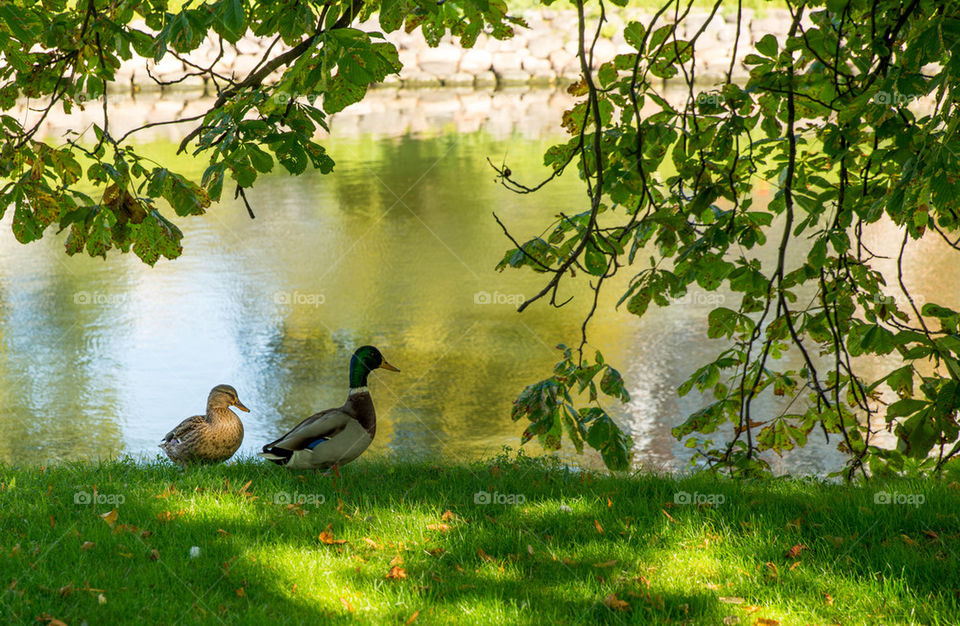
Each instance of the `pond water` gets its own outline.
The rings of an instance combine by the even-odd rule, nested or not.
[[[233,384],[252,413],[241,415],[247,432],[240,454],[250,454],[309,414],[343,403],[347,390],[347,363],[354,347],[374,343],[401,373],[377,372],[370,380],[378,415],[377,439],[367,454],[452,460],[488,457],[518,443],[524,424],[510,421],[511,402],[523,387],[546,376],[557,359],[556,343],[577,341],[580,321],[588,303],[582,283],[566,290],[575,300],[559,311],[539,304],[518,315],[515,303],[540,290],[543,278],[527,272],[493,270],[509,244],[490,214],[495,211],[521,239],[541,231],[557,211],[582,211],[586,203],[582,185],[572,170],[533,196],[517,196],[497,185],[487,159],[508,163],[516,174],[530,181],[544,175],[543,150],[564,137],[555,124],[565,96],[542,91],[476,96],[454,92],[392,95],[404,106],[375,101],[340,117],[325,144],[337,164],[334,175],[275,173],[261,178],[248,195],[257,217],[251,221],[242,205],[227,198],[204,216],[177,221],[185,233],[183,257],[149,268],[132,256],[111,255],[106,261],[62,254],[63,234],[24,247],[13,239],[7,212],[0,233],[0,461],[27,464],[131,455],[153,458],[159,439],[182,418],[202,412],[209,389],[219,383]],[[611,290],[591,326],[591,344],[625,375],[632,398],[630,404],[604,403],[636,440],[636,462],[650,468],[683,468],[690,454],[669,431],[706,400],[693,395],[678,399],[675,389],[695,367],[724,346],[706,339],[706,315],[714,301],[730,294],[697,294],[667,309],[654,309],[642,320],[611,308],[618,294]],[[839,462],[835,452],[817,443],[775,462],[779,471],[822,472]],[[173,153],[176,135],[157,134],[148,146],[162,159]],[[560,452],[569,463],[597,466],[597,457]],[[776,398],[762,399],[759,411],[777,411]],[[180,171],[202,166],[181,160]]]

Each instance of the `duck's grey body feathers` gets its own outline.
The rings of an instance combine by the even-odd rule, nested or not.
[[[343,406],[323,411],[305,419],[277,440],[264,446],[260,456],[293,469],[324,469],[345,464],[355,459],[367,449],[374,439],[376,431],[376,420],[374,406],[368,391],[352,392]]]

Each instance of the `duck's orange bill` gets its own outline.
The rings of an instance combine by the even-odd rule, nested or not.
[[[380,368],[385,369],[389,371],[399,372],[400,370],[396,367],[392,365],[385,361],[384,360],[380,366]]]
[[[234,404],[237,408],[245,412],[250,412],[250,410],[245,406],[237,399]]]

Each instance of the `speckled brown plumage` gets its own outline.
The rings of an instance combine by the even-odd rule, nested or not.
[[[218,385],[209,393],[206,415],[197,415],[186,419],[166,435],[160,446],[171,460],[181,465],[197,463],[215,463],[225,461],[233,455],[242,443],[244,431],[242,422],[229,407],[234,406],[244,411],[249,411],[240,401],[234,388],[228,385]]]

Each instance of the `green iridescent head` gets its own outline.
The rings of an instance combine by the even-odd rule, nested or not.
[[[350,361],[349,374],[349,382],[351,390],[367,386],[367,378],[370,372],[375,369],[380,368],[390,371],[399,371],[399,369],[388,363],[377,348],[367,345],[359,348],[355,351]]]

